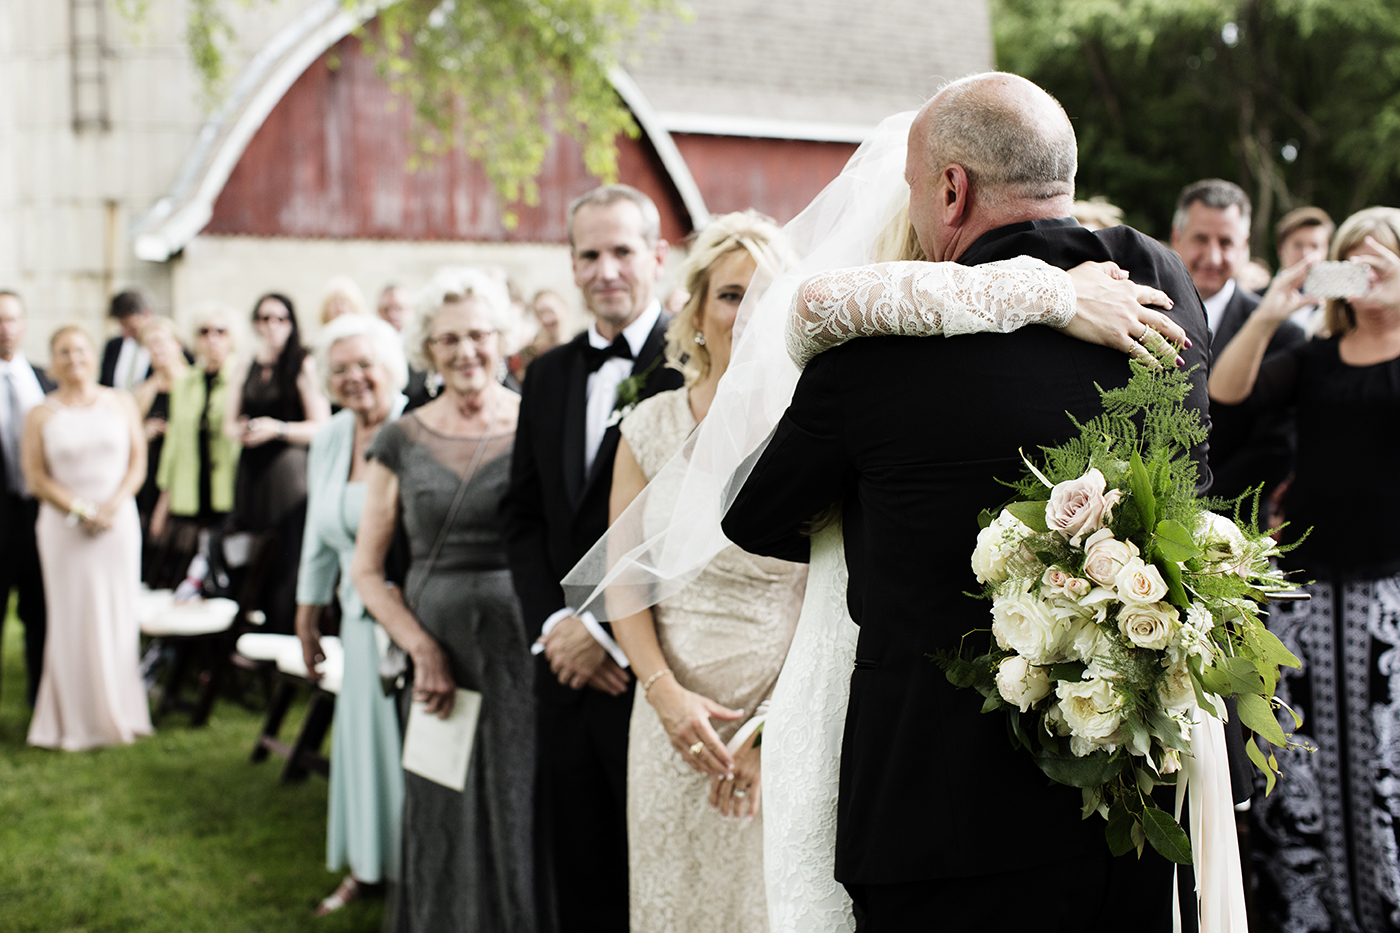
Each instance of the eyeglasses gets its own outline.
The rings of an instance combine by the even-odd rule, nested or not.
[[[228,332],[228,328],[206,326],[198,329],[196,333],[200,337],[206,337],[211,335],[220,336],[225,336]]]
[[[330,368],[330,373],[332,377],[342,377],[350,373],[352,370],[357,369],[361,372],[370,372],[374,367],[376,362],[369,360],[361,360],[343,364],[339,364]]]
[[[256,323],[284,323],[289,321],[290,317],[286,315],[266,314],[258,313],[255,318]]]
[[[497,332],[493,330],[473,330],[463,333],[454,333],[450,332],[431,337],[428,342],[432,345],[445,351],[454,351],[466,340],[478,347],[484,346],[491,340],[497,336]]]

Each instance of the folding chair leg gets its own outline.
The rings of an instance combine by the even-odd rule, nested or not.
[[[281,754],[286,754],[286,745],[277,739],[283,721],[295,696],[296,689],[294,684],[286,680],[280,680],[269,704],[263,725],[250,757],[252,764],[264,761],[271,751],[277,751]]]
[[[172,658],[159,705],[156,711],[157,721],[173,709],[178,708],[179,696],[191,659],[192,649],[187,639],[175,639]]]
[[[333,695],[316,689],[312,694],[302,726],[289,754],[281,776],[281,782],[286,783],[303,779],[311,769],[324,776],[328,776],[329,764],[320,752],[324,739],[333,719],[335,700]]]

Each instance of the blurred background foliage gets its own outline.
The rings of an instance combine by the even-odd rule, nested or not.
[[[1358,209],[1375,204],[1400,205],[1400,4],[1390,0],[991,0],[998,66],[1035,80],[1059,98],[1074,121],[1080,145],[1078,198],[1102,195],[1125,210],[1125,222],[1166,239],[1175,199],[1183,186],[1199,178],[1220,177],[1239,183],[1254,200],[1253,253],[1273,261],[1272,226],[1285,211],[1311,203],[1326,209],[1338,221]]]

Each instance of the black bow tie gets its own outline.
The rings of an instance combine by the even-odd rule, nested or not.
[[[595,372],[609,359],[615,357],[625,359],[634,359],[630,346],[624,336],[620,335],[609,346],[602,348],[595,347],[589,342],[584,348],[584,356],[589,373]]]

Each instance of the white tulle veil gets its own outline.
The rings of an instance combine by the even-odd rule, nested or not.
[[[906,237],[909,190],[904,177],[907,136],[914,112],[887,117],[852,157],[840,175],[823,190],[806,209],[783,228],[784,245],[798,258],[788,269],[765,283],[757,272],[736,318],[731,359],[706,418],[678,452],[562,581],[568,604],[602,619],[622,618],[667,598],[687,585],[729,542],[723,535],[720,522],[790,400],[800,374],[785,350],[784,327],[792,297],[800,283],[813,274],[891,258],[890,241]]]

